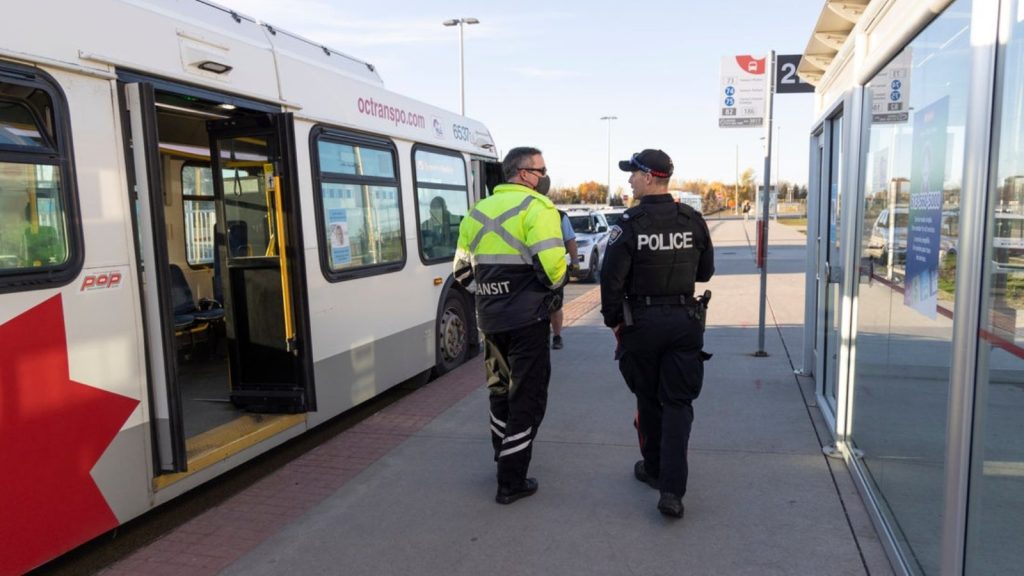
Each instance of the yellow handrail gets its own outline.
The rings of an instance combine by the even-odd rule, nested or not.
[[[286,239],[284,226],[283,209],[280,176],[274,176],[273,180],[276,220],[276,231],[283,301],[286,338],[289,349],[295,340],[295,335],[290,284],[288,269],[287,253],[285,249]]]

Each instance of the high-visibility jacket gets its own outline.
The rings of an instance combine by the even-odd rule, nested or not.
[[[549,199],[524,186],[516,184],[503,184],[495,187],[493,195],[478,202],[461,222],[458,243],[453,266],[455,279],[475,295],[479,328],[484,334],[508,331],[547,319],[554,291],[563,286],[567,278],[564,246],[559,213]]]

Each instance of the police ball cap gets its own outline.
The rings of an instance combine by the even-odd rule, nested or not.
[[[670,178],[674,171],[674,166],[672,160],[666,153],[659,149],[646,149],[638,153],[633,154],[629,160],[620,161],[619,166],[620,170],[628,172],[642,171],[649,173],[658,178]]]

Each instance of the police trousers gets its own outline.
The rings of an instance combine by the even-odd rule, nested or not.
[[[641,452],[647,473],[658,479],[661,490],[681,497],[685,494],[688,474],[687,449],[693,418],[692,401],[699,396],[703,381],[703,329],[690,308],[678,305],[656,305],[633,307],[634,326],[622,328],[621,337],[623,353],[619,361],[619,368],[637,401],[637,430]]]
[[[532,454],[532,444],[546,410],[548,387],[551,373],[549,340],[551,324],[546,320],[525,327],[504,332],[485,335],[485,364],[488,388],[490,393],[490,430],[497,470],[499,488],[514,489],[520,487],[526,478]]]

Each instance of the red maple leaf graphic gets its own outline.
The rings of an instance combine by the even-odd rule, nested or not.
[[[0,538],[0,574],[20,574],[116,526],[118,521],[90,475],[91,470],[137,405],[139,401],[70,380],[62,301],[58,294],[0,326]]]

